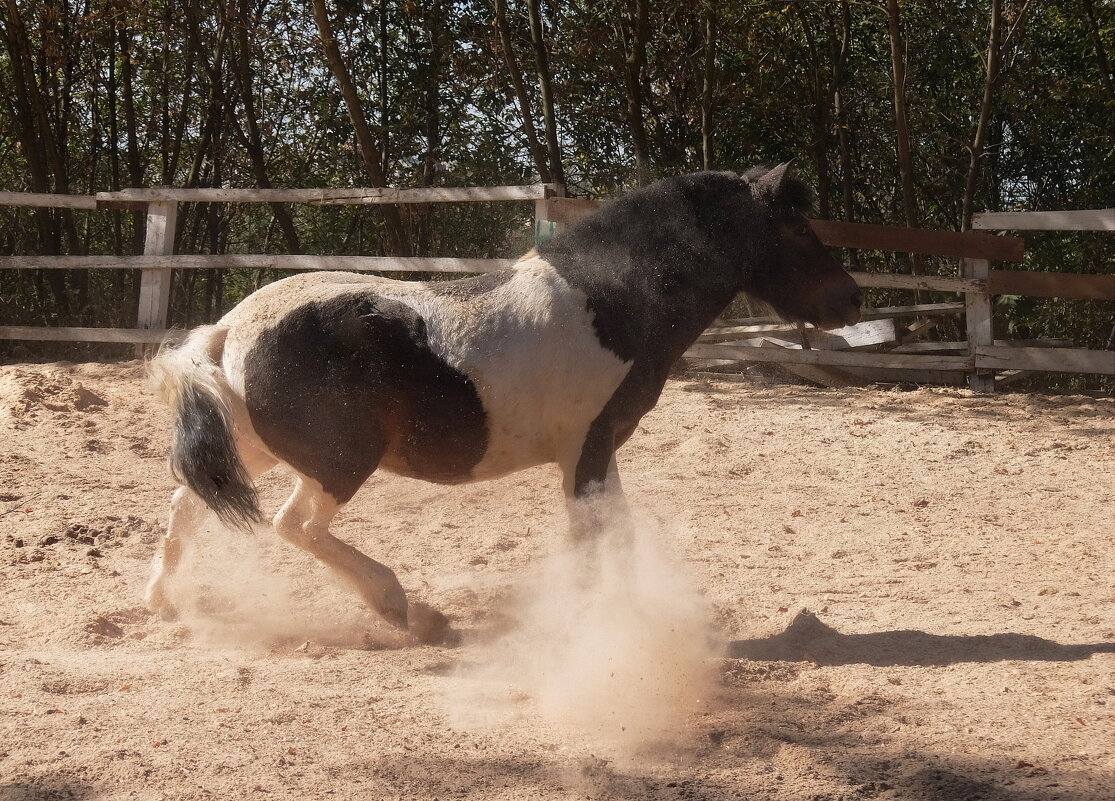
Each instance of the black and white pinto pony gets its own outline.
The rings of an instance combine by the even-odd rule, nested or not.
[[[783,318],[831,329],[858,322],[863,294],[815,236],[805,216],[812,193],[783,164],[746,173],[708,172],[666,179],[609,203],[503,271],[453,281],[407,282],[340,272],[301,274],[268,285],[247,298],[215,325],[195,329],[180,347],[164,349],[151,365],[152,380],[177,417],[169,463],[182,486],[173,495],[167,532],[147,590],[148,607],[168,618],[176,613],[167,590],[184,548],[210,509],[225,523],[242,529],[263,520],[252,479],[280,462],[295,473],[294,490],[272,521],[278,535],[322,560],[387,621],[421,639],[436,639],[445,630],[445,618],[408,598],[393,571],[330,534],[330,521],[377,469],[446,485],[482,481],[548,462],[560,466],[574,538],[590,537],[599,521],[591,508],[623,503],[614,455],[657,401],[673,364],[741,290],[771,305]]]

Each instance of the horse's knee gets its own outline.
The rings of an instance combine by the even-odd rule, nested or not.
[[[274,529],[279,536],[286,541],[299,546],[303,546],[307,537],[304,527],[306,520],[296,509],[285,506],[275,515],[272,522]]]

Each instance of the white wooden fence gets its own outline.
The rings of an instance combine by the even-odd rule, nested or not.
[[[45,340],[155,344],[167,337],[169,291],[172,269],[252,268],[471,273],[501,270],[514,262],[507,259],[425,258],[353,256],[292,256],[255,254],[179,255],[172,254],[178,202],[262,203],[297,202],[328,205],[500,201],[534,201],[536,233],[541,239],[600,205],[595,201],[563,197],[561,186],[543,184],[523,186],[402,189],[212,189],[147,188],[78,196],[0,192],[0,205],[67,208],[92,211],[125,208],[147,210],[147,238],[143,255],[124,257],[84,256],[0,256],[0,269],[138,269],[142,272],[137,326],[131,329],[0,326],[0,339]],[[1065,348],[1018,347],[993,340],[992,299],[997,293],[1115,301],[1115,277],[992,269],[991,264],[1021,262],[1024,249],[1023,239],[975,231],[962,233],[816,220],[812,225],[824,244],[834,247],[916,253],[958,259],[962,270],[955,276],[852,273],[859,286],[957,293],[963,295],[967,337],[966,353],[935,354],[839,350],[742,347],[704,338],[687,353],[689,357],[866,370],[903,370],[914,376],[931,375],[933,371],[965,371],[973,390],[993,391],[996,370],[1028,370],[1115,374],[1115,352]],[[976,215],[976,228],[1000,230],[1115,230],[1115,209],[1080,212],[1054,212]],[[917,315],[959,310],[957,304],[927,304],[906,308]]]

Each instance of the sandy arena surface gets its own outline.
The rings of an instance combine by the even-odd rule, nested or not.
[[[1115,401],[1020,394],[986,398],[955,390],[823,390],[794,386],[674,381],[620,456],[621,471],[653,556],[599,572],[624,591],[570,604],[556,591],[565,512],[556,469],[540,468],[489,483],[449,489],[384,475],[373,478],[339,518],[335,533],[394,568],[406,588],[450,616],[462,642],[451,646],[401,645],[313,560],[262,529],[251,535],[213,530],[203,535],[178,587],[184,618],[169,623],[146,613],[141,597],[174,486],[163,461],[171,422],[135,364],[0,366],[0,799],[699,799],[1013,801],[1113,799],[1115,515]],[[696,653],[713,678],[670,685],[674,642],[680,662]],[[283,500],[290,478],[275,472],[260,482],[271,511]],[[644,717],[657,732],[653,743],[631,732]]]

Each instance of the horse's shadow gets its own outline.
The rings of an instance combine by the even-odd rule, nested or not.
[[[1029,661],[1073,661],[1086,659],[1096,653],[1115,653],[1115,643],[1063,644],[1031,635],[1007,633],[988,635],[939,635],[913,630],[877,632],[865,634],[844,634],[820,621],[813,613],[803,609],[783,632],[764,638],[729,642],[727,653],[729,657],[763,661],[807,661],[826,666],[865,664],[881,667],[898,666],[935,666],[966,662]]]

